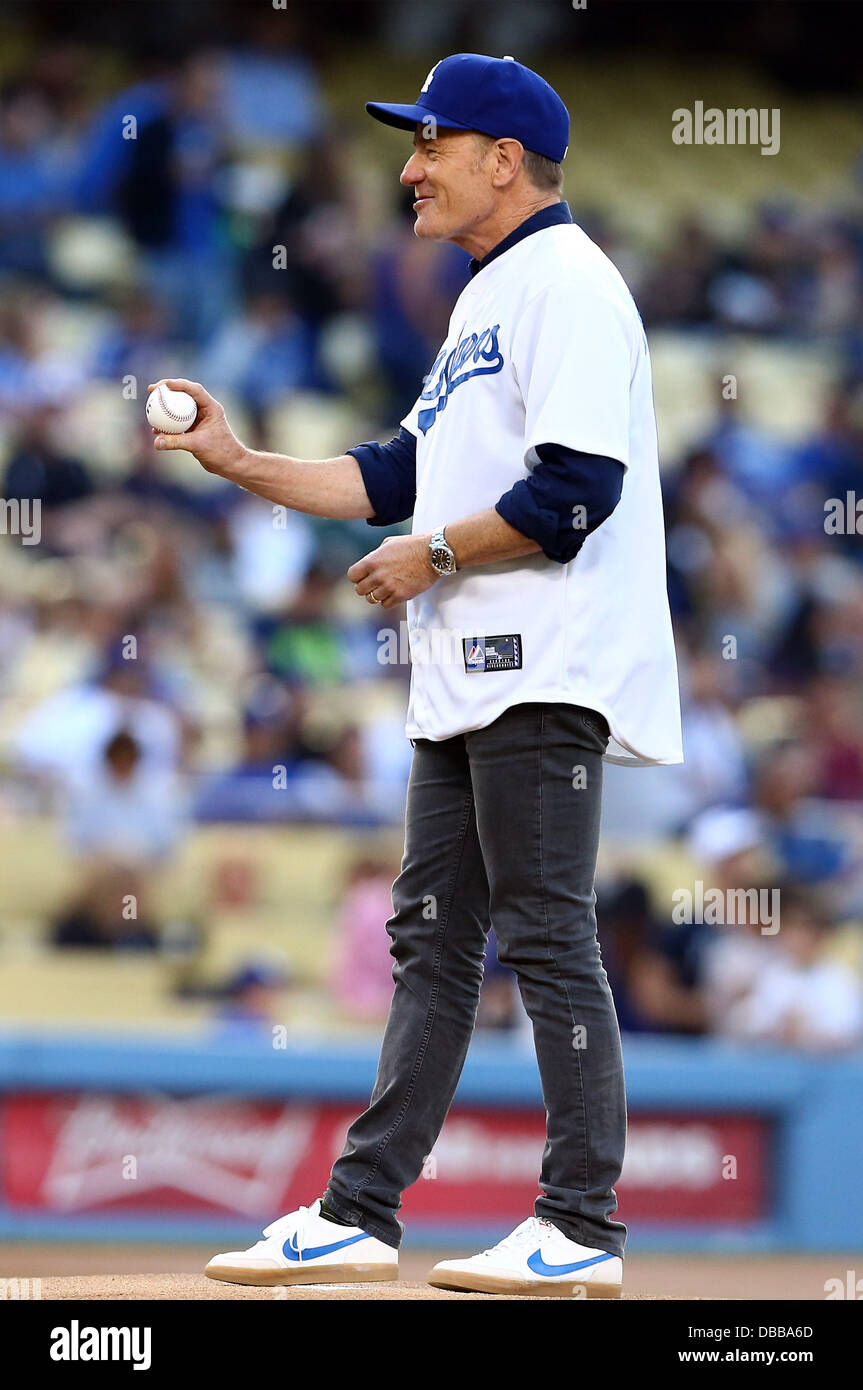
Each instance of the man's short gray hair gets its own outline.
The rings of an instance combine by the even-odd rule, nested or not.
[[[523,164],[529,179],[536,188],[544,192],[549,191],[561,192],[563,186],[563,165],[533,151],[525,150]]]
[[[523,167],[530,181],[537,190],[544,192],[562,192],[564,179],[562,164],[554,161],[533,151],[524,149]],[[483,147],[483,160],[488,149],[496,139],[481,132],[474,132]]]

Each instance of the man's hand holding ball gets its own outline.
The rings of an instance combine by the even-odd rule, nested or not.
[[[145,415],[155,434],[154,447],[159,450],[182,449],[192,453],[206,471],[226,477],[242,463],[247,451],[231,430],[226,419],[224,408],[198,383],[183,379],[166,379],[150,386]]]

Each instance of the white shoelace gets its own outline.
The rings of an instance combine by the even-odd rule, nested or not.
[[[524,1221],[508,1236],[503,1239],[495,1246],[485,1250],[481,1254],[486,1257],[492,1256],[501,1251],[516,1251],[527,1245],[538,1246],[543,1238],[553,1229],[548,1222],[534,1216]]]
[[[292,1235],[296,1235],[296,1247],[302,1258],[302,1252],[306,1244],[304,1237],[309,1218],[314,1214],[309,1207],[300,1206],[297,1212],[279,1218],[263,1230],[265,1240],[273,1237],[282,1238],[287,1238]],[[264,1244],[263,1240],[257,1244]]]

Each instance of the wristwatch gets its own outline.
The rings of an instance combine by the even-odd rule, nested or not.
[[[454,553],[445,536],[445,527],[440,527],[433,532],[429,544],[429,557],[432,566],[441,576],[455,572],[457,567]]]

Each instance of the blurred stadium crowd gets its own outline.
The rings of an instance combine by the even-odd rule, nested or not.
[[[380,621],[343,580],[347,564],[378,541],[365,527],[288,516],[203,474],[186,455],[155,456],[142,414],[147,383],[172,374],[196,377],[224,402],[247,443],[315,458],[393,431],[433,358],[468,267],[461,250],[419,243],[396,179],[400,147],[337,118],[345,87],[294,34],[288,14],[252,12],[230,46],[198,46],[171,63],[117,46],[35,41],[15,25],[0,70],[0,498],[41,503],[40,539],[0,534],[0,759],[4,818],[53,820],[74,866],[64,902],[31,929],[58,946],[160,952],[169,935],[157,911],[123,915],[125,894],[147,903],[147,885],[208,825],[299,823],[372,831],[400,823],[410,751],[402,730],[408,668],[381,663]],[[863,197],[858,166],[841,168],[844,193],[829,205],[797,188],[757,203],[728,186],[721,195],[736,205],[731,235],[689,211],[651,236],[580,192],[577,118],[566,193],[575,215],[628,276],[656,351],[672,609],[676,625],[684,706],[685,768],[622,777],[664,777],[662,795],[633,824],[616,823],[613,780],[599,903],[600,934],[624,1029],[724,1035],[814,1047],[851,1047],[863,1038],[863,560],[859,535],[825,530],[825,501],[863,494]],[[327,989],[343,1015],[376,1021],[386,1009],[390,972],[383,931],[393,859],[361,850],[345,857],[346,883]],[[670,888],[698,879],[721,888],[781,887],[782,930],[672,923]],[[790,359],[817,363],[815,405],[796,431],[773,430],[747,408],[748,378],[735,365],[753,351],[773,383]],[[279,971],[247,958],[229,985],[227,1018],[266,1018]],[[367,96],[410,94],[427,53],[366,57]],[[707,350],[723,358],[694,420],[664,438],[663,399],[678,418],[692,361]],[[488,1027],[521,1027],[510,978],[490,963],[481,1014]],[[655,137],[667,160],[687,157],[671,145],[670,128]]]

